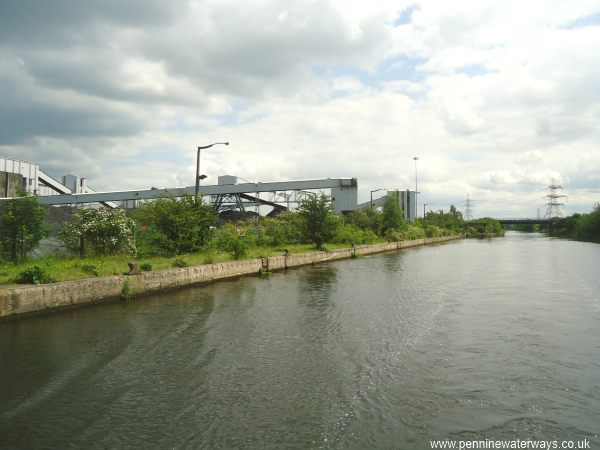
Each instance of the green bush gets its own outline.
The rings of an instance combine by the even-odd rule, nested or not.
[[[124,281],[123,289],[122,287],[121,297],[122,301],[127,302],[132,299],[132,291],[130,282],[129,278]]]
[[[362,229],[355,225],[347,223],[340,223],[337,228],[333,240],[334,243],[363,244],[374,242],[377,238],[376,234],[369,229]]]
[[[247,233],[248,230],[242,226],[238,226],[230,223],[225,225],[215,233],[214,240],[213,242],[216,249],[225,253],[231,254],[236,261],[246,255],[251,244],[255,240],[250,232]]]
[[[207,245],[210,239],[210,227],[216,223],[216,217],[211,206],[203,203],[201,198],[197,199],[190,195],[183,193],[180,198],[171,197],[161,198],[141,206],[137,210],[135,216],[138,223],[138,241],[142,249],[142,254],[163,254],[168,256],[194,252],[199,250]]]
[[[153,267],[151,263],[148,262],[140,264],[140,268],[143,272],[144,271],[148,272],[153,270]]]
[[[53,278],[46,272],[46,270],[36,265],[29,267],[19,274],[17,279],[17,283],[22,284],[44,284],[54,282]]]
[[[180,268],[187,267],[188,265],[187,261],[184,259],[180,257],[176,258],[175,258],[172,263],[173,267]]]
[[[388,230],[385,236],[388,240],[393,241],[413,240],[425,238],[426,236],[425,230],[421,227],[417,225],[406,225],[405,229],[399,230]]]
[[[375,208],[368,207],[360,210],[351,212],[344,217],[346,223],[354,225],[363,230],[369,230],[378,235],[381,233],[383,221],[383,214]]]
[[[451,234],[451,229],[443,228],[439,226],[433,225],[426,225],[424,228],[425,233],[426,237],[438,237],[445,236]]]

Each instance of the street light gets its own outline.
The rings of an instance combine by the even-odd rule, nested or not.
[[[424,203],[423,208],[424,209],[423,218],[425,218],[425,214],[426,214],[425,210],[426,206],[436,204],[434,203]]]
[[[373,208],[373,193],[376,192],[381,191],[386,189],[383,188],[379,188],[381,189],[371,190],[370,193],[370,207]]]
[[[418,208],[417,210],[418,203],[417,198],[418,192],[417,173],[417,160],[420,159],[417,156],[413,157],[415,168],[415,221],[416,221],[418,214]]]
[[[206,149],[214,146],[215,145],[229,145],[229,142],[219,142],[204,146],[199,146],[197,149],[197,165],[196,169],[195,190],[195,198],[197,202],[200,190],[200,180],[208,177],[205,175],[200,175],[200,153],[202,149]]]

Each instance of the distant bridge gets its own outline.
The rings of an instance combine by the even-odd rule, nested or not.
[[[554,218],[546,219],[542,219],[520,218],[509,218],[505,219],[496,219],[503,225],[533,225],[537,224],[544,225],[550,225],[554,222]]]
[[[503,225],[533,225],[537,224],[542,225],[548,225],[552,226],[556,218],[544,219],[520,218],[506,218],[504,219],[495,219]],[[485,225],[485,222],[479,222],[476,220],[467,222],[467,225]]]
[[[555,220],[558,218],[554,217],[555,218],[547,218],[543,219],[539,218],[534,219],[532,218],[514,218],[496,219],[504,228],[508,225],[548,225],[548,231],[550,236],[554,236]],[[470,221],[464,225],[466,226],[473,225],[485,225],[485,222]]]

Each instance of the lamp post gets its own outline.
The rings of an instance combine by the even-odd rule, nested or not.
[[[383,188],[379,188],[381,189],[371,190],[370,193],[370,207],[373,208],[373,193],[376,192],[381,191],[386,189]]]
[[[419,158],[417,156],[413,157],[415,168],[415,221],[416,221],[418,214],[418,208],[417,210],[418,203],[417,199],[418,191],[417,172],[417,162]]]
[[[423,206],[424,213],[423,214],[423,218],[425,218],[425,214],[426,214],[425,210],[426,206],[431,205],[436,203],[424,203]]]
[[[195,190],[195,199],[197,202],[199,196],[200,188],[200,180],[206,178],[206,175],[200,175],[200,153],[202,149],[206,149],[220,144],[223,145],[229,145],[229,142],[218,142],[205,146],[199,146],[197,149],[197,163],[196,167]]]

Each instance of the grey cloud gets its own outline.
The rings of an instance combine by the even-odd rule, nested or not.
[[[83,2],[79,0],[54,0],[50,1],[28,0],[1,0],[0,5],[0,42],[18,46],[37,45],[49,47],[70,42],[76,45],[99,24],[104,23],[130,27],[153,26],[168,22],[180,14],[186,14],[187,2],[180,0],[163,1],[159,0],[87,0]]]
[[[171,27],[159,35],[145,35],[142,44],[143,52],[150,58],[164,61],[171,73],[185,76],[207,89],[236,94],[253,96],[259,91],[272,88],[282,81],[296,80],[303,77],[305,68],[311,65],[331,65],[351,61],[364,62],[379,49],[386,40],[386,32],[382,23],[366,22],[362,24],[360,34],[352,35],[340,14],[325,1],[298,4],[292,7],[275,1],[268,1],[259,9],[246,6],[234,11],[230,7],[215,3],[202,24],[191,21],[183,27]]]
[[[86,136],[101,135],[114,136],[131,134],[140,131],[140,125],[134,117],[121,109],[109,107],[102,103],[92,101],[86,102],[52,96],[44,97],[44,93],[39,90],[35,92],[29,92],[30,87],[6,75],[0,75],[0,97],[2,101],[0,105],[0,145],[14,144],[35,136]],[[26,96],[36,92],[37,96]]]

